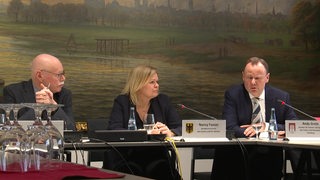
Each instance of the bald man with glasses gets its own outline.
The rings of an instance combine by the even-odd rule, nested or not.
[[[64,69],[62,64],[59,59],[49,54],[40,54],[34,58],[31,64],[31,78],[30,80],[12,84],[5,87],[3,91],[4,99],[4,103],[32,103],[55,104],[62,104],[63,106],[55,110],[52,114],[52,119],[63,120],[65,121],[65,129],[71,130],[75,130],[75,124],[72,109],[72,96],[71,91],[64,87],[64,83],[66,79]],[[33,120],[35,117],[34,111],[29,108],[24,108],[19,111],[18,119],[27,120]]]

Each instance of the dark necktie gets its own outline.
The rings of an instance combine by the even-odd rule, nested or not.
[[[253,125],[254,124],[258,122],[259,119],[260,121],[261,108],[258,101],[259,101],[259,98],[255,98],[251,99],[253,100],[253,106],[252,117],[251,121]]]

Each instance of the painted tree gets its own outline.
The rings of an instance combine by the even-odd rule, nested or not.
[[[307,51],[311,48],[314,48],[318,50],[320,49],[320,0],[317,0],[312,3],[311,1],[303,0],[305,1],[301,1],[294,6],[292,13],[292,21],[291,21],[294,31],[296,39],[301,41],[304,42],[306,52]]]
[[[12,2],[11,0],[7,9],[7,13],[9,17],[11,17],[15,19],[15,22],[18,22],[19,18],[19,15],[20,13],[23,9],[23,2],[22,4],[21,0],[12,0]]]

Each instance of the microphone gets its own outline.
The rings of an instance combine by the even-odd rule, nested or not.
[[[318,120],[316,118],[298,109],[290,105],[289,105],[283,101],[279,99],[276,100],[282,104],[280,105],[283,105],[295,110],[296,111],[297,111],[306,116],[314,120]]]
[[[204,116],[214,120],[217,120],[215,117],[208,115],[204,113],[198,111],[194,109],[188,107],[182,104],[178,104],[176,105],[182,109],[187,109],[191,111]]]

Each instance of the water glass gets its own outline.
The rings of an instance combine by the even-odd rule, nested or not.
[[[251,124],[255,131],[257,141],[259,138],[259,136],[262,130],[263,132],[265,127],[263,119],[261,112],[259,115],[260,117],[256,122]]]
[[[1,114],[0,117],[0,139],[1,137],[5,132],[6,130],[5,122],[6,120],[5,114]]]
[[[4,125],[6,120],[5,114],[0,114],[0,125]]]
[[[150,134],[151,134],[153,129],[155,125],[155,123],[154,114],[146,114],[144,121],[144,122],[143,126],[146,131],[147,129],[147,133]]]
[[[43,125],[29,125],[26,133],[27,135],[30,139],[31,144],[30,157],[29,169],[38,171],[49,170],[50,168],[50,161],[52,145],[52,141],[49,135],[46,131]]]
[[[28,167],[30,155],[29,156],[30,148],[30,142],[28,138],[25,133],[21,131],[15,126],[8,126],[7,129],[3,135],[1,136],[0,141],[1,146],[0,149],[0,170],[2,171],[15,172],[26,172],[28,171]]]

